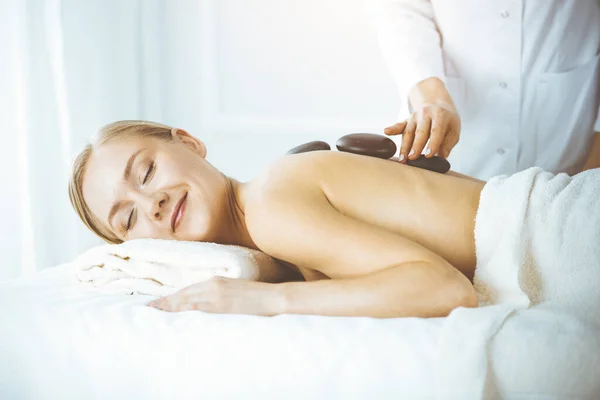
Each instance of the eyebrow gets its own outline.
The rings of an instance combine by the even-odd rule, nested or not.
[[[125,167],[123,175],[123,180],[126,181],[128,180],[131,174],[132,167],[134,163],[137,156],[142,152],[146,150],[146,148],[142,148],[131,155],[128,160]],[[121,202],[114,202],[109,212],[108,217],[109,226],[114,230],[114,228],[112,225],[112,220],[119,209],[121,205]]]

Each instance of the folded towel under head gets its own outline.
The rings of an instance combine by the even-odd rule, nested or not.
[[[153,239],[136,239],[116,245],[108,244],[95,247],[88,250],[71,263],[78,281],[98,291],[111,293],[144,294],[159,296],[168,295],[187,286],[209,279],[215,276],[252,280],[260,280],[259,265],[276,264],[276,260],[262,252],[244,247],[211,243]]]

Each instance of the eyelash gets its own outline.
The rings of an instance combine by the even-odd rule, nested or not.
[[[154,162],[150,162],[146,174],[143,179],[142,184],[146,184],[148,180],[151,176],[155,170],[155,164]],[[131,224],[133,217],[134,209],[132,209],[127,220],[127,221],[126,225],[124,229],[124,233],[128,232],[131,228]]]
[[[151,161],[148,167],[147,172],[143,180],[142,184],[143,184],[147,183],[148,179],[154,171],[155,169],[155,163]]]
[[[127,221],[127,226],[126,224],[125,230],[126,232],[130,230],[131,228],[131,222],[133,218],[134,209],[131,210],[129,217]]]

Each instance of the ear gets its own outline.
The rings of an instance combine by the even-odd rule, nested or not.
[[[207,152],[205,144],[201,141],[184,130],[179,128],[172,128],[171,132],[173,139],[179,141],[191,149],[198,154],[203,158],[205,158]]]

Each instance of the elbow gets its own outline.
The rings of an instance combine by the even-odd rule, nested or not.
[[[474,308],[478,307],[478,299],[475,289],[469,280],[465,277],[461,275],[460,277],[455,276],[451,278],[439,283],[434,307],[429,310],[432,313],[426,317],[446,317],[454,310],[458,308]]]
[[[458,306],[459,307],[476,308],[478,305],[478,300],[475,289],[474,288],[470,283],[468,288],[464,290]]]
[[[453,310],[457,308],[463,307],[468,308],[476,308],[478,305],[478,299],[475,290],[473,286],[470,282],[460,282],[460,284],[455,285],[451,285],[448,301],[449,308],[447,311],[447,315]]]

